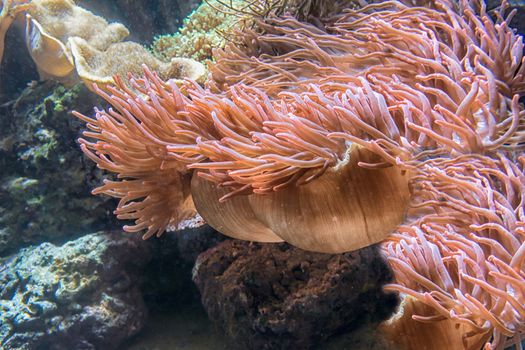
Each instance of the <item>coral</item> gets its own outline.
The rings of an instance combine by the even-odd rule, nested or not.
[[[192,13],[185,19],[182,27],[175,34],[157,36],[151,47],[153,53],[161,59],[168,60],[174,57],[189,57],[201,62],[213,60],[213,51],[222,48],[229,42],[236,42],[238,37],[242,37],[244,31],[249,28],[258,28],[257,20],[263,18],[287,13],[308,21],[311,17],[322,18],[341,11],[355,3],[351,0],[327,1],[314,0],[310,1],[288,0],[255,1],[237,0],[229,1],[215,0],[206,0]]]
[[[245,52],[228,45],[212,70],[211,91],[190,83],[183,88],[190,97],[185,96],[175,85],[164,83],[151,73],[132,84],[146,99],[119,84],[107,94],[99,91],[117,109],[109,112],[99,111],[95,119],[84,117],[93,131],[85,135],[100,141],[94,143],[82,140],[84,151],[103,168],[120,173],[121,177],[141,178],[137,172],[147,164],[150,171],[173,169],[184,174],[191,173],[184,166],[198,171],[199,176],[228,189],[222,200],[240,193],[264,194],[276,209],[288,207],[273,192],[309,183],[320,183],[324,173],[336,172],[345,179],[344,170],[356,156],[361,167],[375,168],[393,165],[392,171],[402,174],[412,166],[408,163],[431,156],[489,151],[499,147],[520,148],[520,120],[525,113],[517,100],[523,91],[522,41],[506,25],[502,18],[498,23],[477,20],[470,4],[463,2],[460,9],[408,7],[400,3],[390,3],[347,12],[339,17],[329,33],[290,18],[268,20],[267,34],[260,36],[249,30],[245,41],[251,51]],[[275,240],[275,236],[262,232],[266,226],[278,236],[308,249],[339,251],[364,246],[351,234],[345,235],[325,224],[330,221],[321,217],[324,210],[312,209],[324,224],[321,235],[334,231],[334,236],[305,238],[303,231],[287,232],[264,203],[254,214],[243,203],[226,210],[253,222],[254,215],[263,225],[263,229],[253,232],[251,240]],[[393,207],[382,208],[380,201],[366,199],[362,203],[371,203],[372,213],[385,212],[394,219],[385,223],[368,244],[383,238],[395,224],[400,224],[406,205],[406,187],[401,180],[394,183],[392,195],[384,196]],[[130,218],[150,221],[147,236],[162,232],[159,225],[135,212]],[[120,207],[134,208],[129,202],[138,198],[113,191],[106,185],[102,191],[124,197]],[[405,32],[391,27],[395,24],[403,29],[421,25],[424,29],[406,38]],[[358,157],[361,148],[378,155],[379,159]],[[123,146],[130,143],[131,138],[143,152],[130,152]],[[219,221],[219,229],[235,238],[245,233],[228,231]],[[366,176],[364,188],[378,187],[371,176]],[[222,219],[226,213],[213,213],[204,218],[213,223],[214,215]],[[371,13],[377,14],[382,21],[367,21]],[[203,207],[208,204],[208,194],[199,197]],[[222,95],[212,92],[231,85]],[[464,31],[455,30],[451,23],[457,23]],[[349,196],[348,200],[360,201],[360,196]],[[373,214],[374,220],[381,226],[381,219]],[[159,216],[164,223],[174,220]],[[493,79],[503,81],[498,86]],[[351,209],[361,207],[357,202]],[[295,197],[289,193],[284,199]]]
[[[145,64],[158,74],[164,79],[176,78],[179,79],[186,78],[201,82],[205,79],[207,71],[203,65],[191,59],[179,58],[172,58],[170,62],[164,62],[157,59],[145,48],[138,43],[130,42],[121,42],[113,44],[104,51],[98,50],[89,45],[87,41],[78,37],[74,37],[69,40],[69,44],[71,49],[71,54],[74,59],[76,71],[78,75],[88,87],[94,84],[109,84],[114,83],[113,76],[127,77],[127,74],[139,74],[141,70],[141,64]]]
[[[104,84],[113,82],[113,75],[119,75],[126,78],[128,73],[137,71],[144,62],[166,79],[173,78],[182,79],[187,77],[198,81],[204,79],[206,71],[203,65],[189,59],[174,58],[166,62],[160,61],[141,45],[131,42],[122,42],[129,34],[128,28],[119,23],[109,23],[104,19],[76,5],[73,0],[34,0],[29,4],[18,5],[11,10],[10,2],[3,8],[2,21],[2,31],[7,29],[15,15],[26,11],[26,42],[33,61],[36,63],[41,79],[53,79],[72,86],[80,78],[90,88],[93,83]],[[4,32],[1,36],[3,45]]]
[[[104,19],[76,5],[74,1],[70,0],[32,0],[33,6],[28,13],[45,29],[47,34],[66,44],[69,38],[74,37],[85,38],[94,49],[105,50],[114,43],[119,42],[129,35],[129,32],[123,24],[117,23],[109,23]]]
[[[165,150],[146,134],[141,134],[141,126],[135,123],[133,119],[122,119],[123,124],[119,126],[112,124],[115,120],[102,118],[96,121],[75,111],[76,115],[88,123],[93,132],[84,132],[85,136],[106,137],[98,133],[102,127],[114,130],[114,135],[108,134],[107,150],[116,155],[118,162],[104,156],[99,156],[89,151],[89,147],[93,147],[89,142],[81,141],[83,150],[100,168],[117,172],[124,181],[105,181],[105,185],[97,189],[95,193],[104,193],[121,199],[116,214],[123,219],[135,219],[135,226],[125,226],[126,231],[136,232],[147,228],[144,237],[159,235],[168,227],[177,227],[180,222],[189,219],[195,215],[193,201],[189,192],[190,176],[185,173],[183,166],[174,161],[164,159]],[[122,111],[143,107],[148,108],[145,99],[127,99],[125,94],[119,101]],[[151,115],[152,122],[158,122],[157,127],[165,128],[168,133],[172,126],[160,118],[154,121],[155,116],[160,117],[170,117],[167,113],[163,115]],[[183,108],[180,101],[176,98],[170,100],[170,107],[172,116],[179,109]],[[116,78],[119,84],[129,96],[136,94],[127,89],[120,79]],[[98,93],[106,99],[112,100],[111,96],[97,88]],[[108,86],[108,90],[118,93],[114,88]],[[171,86],[176,87],[175,81],[170,81]],[[136,201],[140,197],[143,201]]]
[[[483,343],[491,339],[491,348],[501,348],[506,337],[511,337],[525,329],[525,310],[522,305],[525,298],[525,158],[522,154],[515,161],[503,155],[493,158],[483,156],[468,155],[451,159],[435,159],[425,162],[418,178],[418,187],[414,195],[417,200],[417,206],[427,213],[414,222],[402,226],[382,244],[385,254],[395,274],[396,283],[385,288],[403,293],[430,307],[426,314],[418,314],[415,320],[436,321],[447,319],[470,328],[467,339],[459,338],[457,346],[469,341],[468,337],[482,335]]]
[[[402,221],[406,206],[397,203],[408,203],[407,177],[402,170],[394,168],[373,171],[360,169],[357,164],[361,161],[369,163],[377,160],[372,154],[358,146],[349,148],[347,157],[344,142],[336,143],[319,137],[313,141],[322,143],[312,153],[306,149],[312,142],[312,131],[308,125],[305,133],[309,141],[298,145],[305,150],[294,159],[294,138],[274,141],[248,149],[253,154],[260,154],[260,164],[268,158],[268,164],[257,167],[251,172],[264,171],[266,180],[258,182],[258,177],[247,176],[248,185],[239,186],[232,180],[228,185],[240,187],[235,191],[225,194],[223,200],[251,187],[250,182],[258,193],[269,193],[264,197],[253,197],[248,204],[234,201],[234,207],[216,206],[208,199],[221,197],[208,192],[195,195],[195,191],[207,190],[204,186],[192,185],[193,199],[201,201],[197,207],[211,225],[227,217],[236,219],[226,225],[217,225],[216,228],[233,237],[263,241],[279,241],[276,235],[306,249],[329,252],[356,249],[379,241]],[[189,101],[172,82],[167,85],[147,71],[148,79],[141,82],[132,79],[133,89],[149,96],[147,100],[119,84],[118,88],[108,88],[109,93],[97,91],[118,109],[108,113],[99,111],[94,119],[79,115],[93,132],[86,132],[85,136],[99,140],[96,144],[81,138],[82,149],[102,168],[116,172],[126,181],[107,183],[96,191],[121,198],[117,212],[121,218],[138,220],[136,226],[125,228],[130,231],[137,231],[147,227],[146,237],[163,232],[166,223],[175,224],[180,220],[179,212],[186,213],[186,199],[178,205],[173,204],[171,192],[178,194],[187,191],[183,186],[173,186],[159,197],[154,189],[147,191],[141,184],[150,182],[151,174],[170,174],[189,178],[191,174],[184,166],[184,162],[195,163],[191,166],[205,168],[208,163],[197,161],[203,157],[193,137],[203,139],[202,148],[213,161],[216,147],[222,147],[217,140],[221,137],[235,134],[225,126],[233,123],[247,126],[237,130],[247,135],[258,126],[245,118],[239,107],[233,114],[221,113],[222,122],[216,118],[215,111],[220,111],[223,107],[207,103],[208,95],[203,96],[204,103],[200,103],[198,93],[207,93],[196,89],[191,92],[194,104],[186,105]],[[289,187],[291,192],[271,194],[273,187],[284,187],[295,181],[309,182],[321,175],[329,165],[335,168],[309,186]],[[340,147],[340,162],[335,155],[327,160],[321,158],[329,152],[321,152],[323,142]],[[139,196],[148,201],[154,200],[164,208],[160,211],[143,212],[144,203],[134,202]],[[224,154],[239,158],[239,170],[258,162],[234,151]],[[234,161],[212,164],[211,178],[219,172],[221,166],[231,167]],[[268,113],[257,117],[258,110],[253,111],[259,121],[276,117],[283,120],[288,116]],[[246,232],[244,220],[250,223],[260,221],[262,227]],[[324,193],[332,203],[315,203],[318,193]],[[298,220],[304,222],[299,226],[281,225],[283,218],[288,222]],[[216,125],[207,124],[206,118],[218,120]],[[365,217],[369,214],[377,218],[375,223]],[[313,161],[300,159],[304,156],[318,158]],[[210,95],[215,103],[227,103]],[[282,152],[286,154],[272,157],[272,152]],[[377,194],[384,194],[384,200],[378,201]],[[211,211],[202,209],[207,205],[212,205]],[[307,203],[302,210],[297,203]],[[318,236],[310,231],[317,227]],[[154,103],[156,108],[151,110],[149,103]],[[237,136],[242,142],[248,138]],[[318,171],[313,175],[305,171]],[[110,134],[99,133],[106,129]],[[351,205],[342,205],[349,200]],[[188,155],[177,155],[177,151]],[[277,177],[284,173],[284,179]],[[137,125],[137,115],[141,123]],[[343,186],[348,192],[341,191]],[[128,111],[135,111],[133,116]],[[279,125],[277,118],[274,125]]]
[[[74,58],[72,57],[68,42],[69,38],[78,37],[88,39],[91,47],[98,50],[106,50],[113,44],[121,41],[130,34],[125,26],[119,23],[110,24],[104,19],[78,6],[71,0],[32,0],[33,7],[29,10],[30,16],[27,20],[27,42],[30,53],[38,68],[42,78],[55,78],[66,82],[70,79],[74,79],[73,75],[75,64]]]
[[[154,54],[161,59],[168,60],[174,57],[185,57],[192,58],[200,62],[212,59],[212,49],[224,46],[225,42],[225,33],[228,33],[231,29],[238,21],[238,17],[234,15],[229,15],[223,12],[217,11],[216,8],[221,6],[216,0],[204,1],[204,2],[184,20],[183,25],[179,31],[172,35],[162,35],[155,38],[151,48]],[[244,0],[237,0],[233,3],[241,2]]]
[[[2,0],[0,3],[2,5],[0,13],[0,64],[2,61],[3,55],[5,42],[5,38],[7,31],[13,22],[16,16],[31,8],[33,6],[25,0]]]

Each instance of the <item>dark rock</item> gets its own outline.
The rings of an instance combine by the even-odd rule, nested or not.
[[[50,81],[29,86],[19,98],[0,108],[0,256],[14,252],[18,247],[49,241],[57,242],[64,237],[71,239],[84,233],[110,227],[114,219],[111,213],[116,204],[109,197],[93,196],[90,191],[102,182],[103,175],[93,162],[84,157],[76,141],[84,124],[70,113],[74,109],[91,116],[93,105],[100,105],[101,101],[81,84],[69,89]]]
[[[45,243],[35,247],[26,248],[0,262],[0,348],[7,350],[15,349],[20,350],[44,349],[49,350],[76,349],[114,349],[125,339],[137,333],[144,325],[147,312],[139,289],[143,266],[151,259],[151,252],[139,237],[115,232],[108,234],[90,234],[61,246]]]
[[[13,98],[22,92],[32,80],[38,80],[38,75],[36,66],[28,52],[25,40],[25,28],[24,21],[20,20],[8,30],[5,42],[4,56],[2,62],[0,62],[0,105]]]
[[[191,272],[198,255],[221,242],[225,238],[206,224],[200,227],[174,232],[166,232],[159,238],[151,239],[144,242],[153,253],[153,259],[146,267],[143,288],[144,300],[152,312],[163,312],[168,309],[193,303],[199,303],[199,293],[191,279]]]
[[[308,349],[334,334],[358,327],[367,322],[377,322],[387,317],[393,310],[397,302],[395,296],[382,294],[381,285],[391,279],[391,274],[374,246],[356,252],[334,255],[306,252],[285,244],[258,244],[236,241],[226,241],[200,255],[194,268],[194,280],[202,294],[202,302],[212,322],[234,340],[240,349]]]

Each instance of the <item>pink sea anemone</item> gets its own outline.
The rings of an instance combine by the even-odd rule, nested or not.
[[[387,287],[410,296],[424,309],[416,321],[447,320],[463,332],[457,337],[462,347],[498,348],[523,329],[523,188],[523,149],[525,145],[525,111],[519,100],[525,92],[525,67],[522,38],[508,27],[503,5],[492,21],[482,2],[430,1],[414,5],[391,0],[336,14],[316,26],[285,17],[264,19],[259,25],[261,32],[247,31],[238,42],[217,53],[207,88],[189,81],[179,88],[174,82],[163,82],[146,68],[144,77],[131,79],[132,90],[116,78],[116,85],[97,90],[114,108],[99,112],[92,118],[80,115],[90,129],[80,141],[83,151],[102,168],[117,173],[117,180],[107,182],[95,191],[122,198],[116,211],[120,218],[137,221],[127,231],[147,230],[145,236],[157,235],[197,211],[216,229],[233,237],[266,242],[284,240],[306,249],[331,252],[352,250],[379,241],[395,230],[382,247],[396,274],[396,283]]]

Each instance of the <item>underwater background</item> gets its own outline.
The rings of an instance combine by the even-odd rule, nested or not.
[[[0,0],[0,349],[160,349],[459,349],[521,349],[525,322],[525,67],[523,40],[525,29],[525,1],[470,1],[222,0]]]

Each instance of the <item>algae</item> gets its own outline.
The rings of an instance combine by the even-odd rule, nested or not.
[[[0,113],[0,197],[0,255],[11,251],[18,247],[43,241],[52,241],[65,237],[72,238],[86,231],[103,228],[111,225],[113,221],[110,215],[109,198],[95,197],[89,193],[93,183],[99,182],[102,175],[90,162],[86,162],[76,142],[83,124],[69,113],[73,109],[91,114],[91,105],[102,103],[81,84],[69,89],[57,83],[45,81],[26,88],[19,98],[4,105]]]

